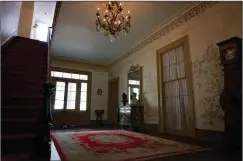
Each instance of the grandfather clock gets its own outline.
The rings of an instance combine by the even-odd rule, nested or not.
[[[226,148],[229,153],[231,158],[237,156],[241,156],[242,148],[242,91],[242,40],[236,36],[232,38],[224,41],[217,44],[219,46],[221,63],[224,67],[224,89],[220,97],[220,102],[221,106],[225,112],[225,124]]]

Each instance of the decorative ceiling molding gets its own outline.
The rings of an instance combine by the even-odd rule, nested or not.
[[[126,58],[132,54],[137,52],[139,51],[146,46],[177,28],[191,19],[195,17],[204,12],[204,11],[218,3],[217,1],[206,1],[198,3],[194,3],[190,5],[183,9],[179,12],[174,15],[166,21],[162,23],[151,32],[143,37],[141,41],[123,54],[112,62],[112,63],[109,64],[109,66],[112,66]]]
[[[102,64],[97,64],[85,61],[83,61],[71,59],[66,58],[62,57],[51,56],[51,59],[54,59],[68,62],[75,63],[79,63],[93,66],[106,68],[109,67]],[[56,65],[51,65],[54,66]]]

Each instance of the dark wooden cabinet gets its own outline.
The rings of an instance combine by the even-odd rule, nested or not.
[[[242,39],[235,37],[224,41],[217,44],[219,46],[220,52],[221,63],[224,67],[224,89],[221,95],[220,102],[222,107],[225,112],[225,131],[227,152],[229,152],[230,156],[240,156],[242,151]]]
[[[144,122],[144,115],[143,106],[123,106],[119,108],[119,119],[118,121],[120,126],[125,128],[125,127],[135,131],[141,130]]]
[[[131,106],[131,125],[134,130],[137,131],[141,129],[143,125],[144,121],[144,113],[143,106]]]

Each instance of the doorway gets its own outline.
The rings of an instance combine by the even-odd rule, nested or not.
[[[108,122],[113,125],[117,124],[118,113],[119,103],[119,93],[118,95],[119,91],[119,78],[114,78],[116,79],[109,80],[108,89],[109,90],[108,95]]]
[[[51,73],[52,77],[52,82],[56,85],[55,94],[52,98],[52,107],[53,125],[57,126],[68,125],[90,125],[90,114],[91,92],[91,85],[92,77],[90,72],[83,72],[69,69],[53,68]]]
[[[190,61],[188,43],[187,37],[186,36],[162,48],[157,51],[158,78],[159,96],[160,124],[160,128],[163,132],[175,135],[191,136],[192,138],[195,134],[195,128],[193,99],[192,78],[190,71]]]

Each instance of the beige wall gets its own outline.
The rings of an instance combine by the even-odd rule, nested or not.
[[[219,105],[219,95],[222,89],[223,83],[223,75],[221,67],[219,63],[219,52],[216,43],[235,36],[242,37],[242,2],[221,2],[210,8],[204,12],[188,21],[172,31],[151,43],[137,52],[131,55],[120,62],[114,65],[109,68],[109,79],[120,77],[119,92],[120,96],[123,92],[127,93],[127,72],[130,66],[138,64],[143,66],[143,90],[148,103],[145,107],[145,122],[158,124],[160,115],[158,112],[158,98],[157,77],[156,54],[157,50],[184,36],[188,35],[189,42],[190,56],[192,62],[193,76],[194,101],[196,129],[207,129],[223,131],[224,129],[224,124],[223,120],[214,118],[211,124],[206,119],[202,117],[205,112],[205,108],[209,108],[211,103],[215,110]]]
[[[107,114],[108,94],[108,71],[107,67],[89,64],[61,59],[56,58],[52,58],[51,63],[53,67],[58,67],[70,69],[80,70],[84,71],[88,71],[92,72],[91,99],[91,109],[90,118],[91,120],[95,120],[96,118],[94,112],[94,110],[99,109],[103,109],[105,110],[104,119],[105,121],[107,118]],[[102,89],[103,92],[102,95],[98,95],[97,92],[98,89]]]
[[[18,27],[20,14],[21,6],[22,2],[0,2],[1,4],[0,10],[1,10],[1,45],[12,36],[15,35],[17,35],[18,31]]]
[[[30,38],[31,34],[32,22],[33,22],[34,6],[34,2],[22,2],[21,12],[20,16],[19,25],[19,31],[18,35],[22,37]]]

